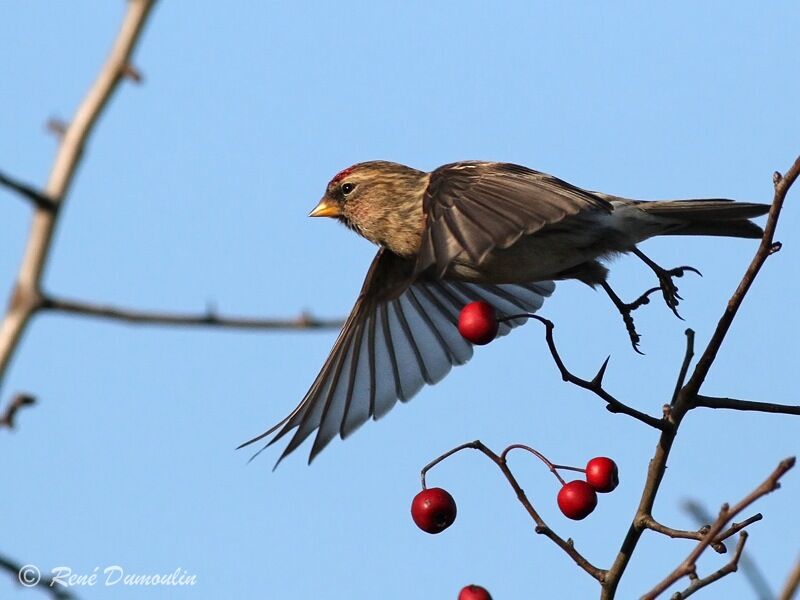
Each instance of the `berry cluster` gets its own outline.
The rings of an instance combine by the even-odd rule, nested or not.
[[[618,470],[616,463],[612,459],[605,457],[595,457],[590,460],[582,471],[585,473],[585,480],[574,480],[568,483],[563,483],[562,487],[557,496],[557,503],[562,513],[570,519],[579,520],[583,519],[593,512],[597,504],[597,493],[607,493],[613,491],[619,483]]]
[[[527,450],[543,461],[561,484],[557,497],[557,505],[565,516],[574,520],[582,520],[595,510],[598,500],[597,494],[612,492],[619,484],[618,467],[612,459],[603,456],[593,458],[582,468],[554,464],[543,455],[531,447],[517,444],[506,449],[500,459],[505,460],[505,455],[514,448]],[[423,470],[423,490],[414,497],[411,507],[412,518],[420,529],[431,534],[439,534],[455,522],[457,507],[452,494],[441,488],[425,488],[425,470],[451,453],[447,453]],[[466,304],[459,314],[458,329],[463,338],[476,345],[489,344],[497,335],[500,321],[493,306],[483,300]],[[492,600],[489,592],[481,586],[469,585],[461,590],[457,600]],[[583,472],[584,478],[567,482],[558,474],[558,469]]]
[[[619,484],[618,468],[615,462],[607,457],[597,457],[590,459],[584,468],[553,464],[543,455],[531,447],[517,444],[508,448],[502,453],[502,461],[510,449],[518,448],[529,451],[543,461],[561,484],[557,497],[557,504],[562,513],[567,517],[574,520],[582,520],[594,511],[598,503],[597,493],[607,493],[613,491]],[[421,530],[431,534],[438,534],[452,525],[456,519],[457,507],[454,499],[450,493],[439,487],[425,488],[425,472],[433,463],[423,470],[423,489],[414,498],[411,505],[412,519]],[[457,600],[491,600],[488,590],[476,585],[469,585],[461,590]],[[558,474],[558,470],[567,470],[583,472],[586,478],[567,482]],[[450,452],[439,459],[447,458]]]
[[[581,520],[593,512],[597,504],[597,493],[607,493],[612,491],[619,485],[618,467],[612,459],[605,457],[595,457],[588,461],[585,468],[572,467],[563,465],[555,465],[534,449],[524,446],[514,446],[530,451],[542,460],[562,484],[557,496],[557,503],[562,513],[570,519]],[[431,534],[439,534],[455,522],[457,507],[451,494],[445,490],[437,487],[424,489],[414,497],[411,507],[412,518],[420,529]],[[579,479],[567,482],[556,472],[560,469],[583,472],[586,480]]]

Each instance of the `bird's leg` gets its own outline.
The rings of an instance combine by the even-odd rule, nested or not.
[[[621,314],[627,330],[634,350],[639,354],[643,354],[638,347],[640,341],[640,337],[636,330],[632,315],[633,311],[642,306],[649,303],[649,295],[662,289],[658,287],[650,289],[633,302],[629,303],[624,303],[605,280],[601,280],[600,284],[616,307]]]
[[[681,277],[688,271],[702,276],[699,270],[690,266],[682,266],[671,269],[665,269],[661,267],[653,261],[638,249],[634,247],[632,252],[644,262],[657,276],[664,299],[667,305],[677,317],[683,320],[677,310],[677,306],[682,298],[678,293],[678,289],[672,278]]]

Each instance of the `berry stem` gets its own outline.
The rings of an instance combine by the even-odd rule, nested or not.
[[[501,454],[501,459],[505,461],[509,452],[514,449],[519,449],[527,451],[541,460],[548,468],[553,475],[559,480],[562,485],[566,485],[566,482],[557,471],[557,469],[561,469],[577,471],[582,471],[584,470],[579,468],[553,464],[549,459],[539,452],[531,447],[523,444],[514,444],[507,447]]]
[[[521,313],[517,314],[498,317],[497,320],[499,322],[503,322],[516,319],[523,318],[536,318],[533,313]]]
[[[460,445],[452,449],[438,457],[423,467],[421,471],[421,478],[422,490],[427,489],[426,482],[426,475],[428,471],[441,462],[452,455],[465,449],[476,449],[476,442],[469,442]]]
[[[582,468],[565,465],[555,464],[553,466],[555,469],[566,470],[584,473],[586,472],[585,468]]]

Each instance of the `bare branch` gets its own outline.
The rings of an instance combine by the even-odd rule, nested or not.
[[[22,565],[4,556],[0,555],[0,569],[4,570],[10,574],[16,582],[23,586],[23,580],[26,587],[41,589],[50,595],[54,600],[76,600],[76,596],[74,595],[63,586],[59,584],[54,584],[52,578],[44,575],[38,575],[38,570],[32,565]],[[28,571],[27,567],[33,567],[34,571]]]
[[[752,588],[756,598],[764,599],[772,599],[775,595],[772,591],[769,583],[755,561],[748,556],[747,552],[744,552],[740,558],[738,566],[743,576]],[[690,498],[683,502],[683,507],[689,514],[693,516],[698,523],[704,524],[713,522],[714,518],[702,504]],[[733,523],[730,529],[733,529],[737,524]]]
[[[672,600],[683,600],[689,597],[697,591],[707,586],[732,573],[737,571],[744,547],[748,536],[747,532],[742,532],[731,560],[725,565],[710,575],[703,578],[694,578],[689,586],[681,592],[677,592],[672,596]]]
[[[130,59],[148,16],[154,4],[154,0],[129,0],[122,26],[108,57],[97,78],[78,107],[60,142],[48,182],[41,194],[57,206],[63,203],[82,155],[83,150],[97,120],[122,79],[125,66],[130,64]],[[34,215],[26,249],[18,272],[17,281],[6,313],[0,326],[0,383],[23,332],[32,316],[39,309],[42,274],[50,252],[52,238],[60,211],[37,205]]]
[[[50,198],[30,185],[20,182],[1,172],[0,173],[0,185],[7,187],[29,201],[35,206],[41,209],[53,211],[57,208],[57,204]]]
[[[761,243],[742,279],[727,305],[709,342],[696,365],[693,373],[688,382],[681,388],[672,404],[666,407],[662,430],[654,454],[649,463],[645,484],[638,507],[615,560],[608,572],[603,585],[601,600],[609,600],[615,597],[619,582],[646,527],[644,523],[652,514],[653,506],[665,473],[667,461],[679,427],[688,410],[694,407],[694,402],[744,298],[767,258],[780,248],[773,241],[781,209],[788,191],[800,173],[800,156],[783,177],[776,173],[773,177],[775,192]]]
[[[555,344],[553,334],[554,326],[553,322],[533,313],[522,315],[516,315],[509,317],[509,319],[519,316],[526,316],[542,323],[545,327],[546,342],[553,358],[561,374],[563,380],[590,391],[605,401],[607,410],[613,413],[619,413],[628,415],[656,429],[663,430],[665,425],[663,420],[637,410],[621,402],[605,390],[602,386],[602,382],[608,363],[608,358],[604,361],[595,377],[590,381],[577,377],[569,371],[562,360]]]
[[[466,449],[474,449],[479,451],[495,463],[504,475],[515,492],[518,500],[522,505],[536,524],[535,532],[547,537],[566,553],[578,566],[595,579],[602,582],[606,572],[590,563],[575,547],[572,540],[565,540],[553,531],[534,508],[524,491],[507,465],[506,456],[511,447],[507,448],[500,456],[496,454],[479,440],[475,440],[456,447],[433,460],[424,467],[421,472],[421,477],[423,489],[426,485],[425,476],[428,471],[442,461],[456,453]]]
[[[743,411],[752,411],[781,414],[800,415],[800,405],[787,405],[743,400],[728,398],[697,395],[693,402],[693,406],[720,409],[727,409]]]
[[[652,516],[643,519],[643,526],[653,531],[667,536],[671,538],[690,539],[700,541],[706,536],[711,526],[707,525],[696,531],[675,529],[664,525],[658,522]],[[739,523],[732,523],[729,528],[718,535],[709,545],[718,553],[726,553],[727,549],[723,542],[727,539],[746,527],[753,523],[763,519],[761,512],[756,514]]]
[[[795,597],[796,593],[800,587],[800,559],[798,559],[788,577],[786,582],[777,599],[778,600],[791,600]]]
[[[642,600],[652,600],[658,596],[683,577],[694,573],[697,561],[705,550],[720,534],[725,527],[734,517],[763,496],[768,494],[780,487],[779,481],[783,475],[795,465],[795,457],[790,457],[782,461],[764,482],[733,507],[724,504],[718,517],[698,544],[681,564],[677,567],[648,593],[642,596]]]
[[[0,427],[6,427],[10,429],[13,429],[15,425],[15,418],[17,413],[21,408],[34,405],[36,401],[33,396],[26,394],[17,394],[11,401],[0,417]]]
[[[252,317],[224,316],[211,309],[196,314],[159,311],[139,310],[46,296],[41,300],[40,309],[50,311],[67,313],[79,316],[146,325],[179,326],[195,326],[244,329],[273,330],[293,330],[332,329],[341,327],[342,319],[320,319],[304,312],[292,319],[276,319]]]
[[[780,249],[780,245],[773,242],[780,213],[789,189],[800,174],[800,158],[799,156],[784,177],[776,172],[773,177],[775,191],[773,201],[768,216],[761,242],[752,260],[739,285],[730,300],[707,346],[699,360],[689,381],[680,393],[685,399],[690,400],[697,394],[711,367],[731,325],[746,295],[765,262],[770,256]]]

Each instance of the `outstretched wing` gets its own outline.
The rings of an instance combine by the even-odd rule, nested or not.
[[[427,216],[427,224],[415,267],[415,273],[420,273],[433,266],[436,275],[442,276],[453,261],[460,258],[478,264],[495,248],[508,248],[523,235],[532,233],[583,211],[612,211],[612,205],[606,200],[554,177],[522,166],[506,163],[476,162],[462,162],[443,166],[432,172],[429,185],[424,197],[424,210]]]
[[[491,285],[435,280],[413,280],[414,261],[402,258],[382,248],[373,261],[359,296],[318,376],[301,402],[285,419],[264,433],[244,443],[240,448],[274,434],[265,448],[290,432],[295,430],[278,463],[317,430],[309,458],[309,462],[337,435],[345,438],[370,418],[377,419],[386,414],[398,401],[407,401],[425,384],[433,384],[441,380],[453,366],[465,363],[472,355],[472,345],[461,337],[457,329],[458,314],[464,305],[475,300],[484,300],[492,304],[500,316],[536,311],[555,288],[552,282]],[[499,334],[503,335],[525,320],[519,319],[501,323]]]

